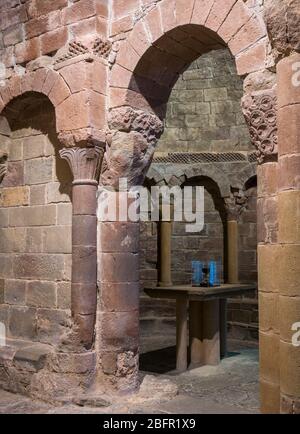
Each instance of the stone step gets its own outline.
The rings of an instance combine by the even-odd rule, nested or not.
[[[54,348],[48,345],[30,341],[26,341],[15,339],[6,339],[6,345],[0,347],[0,388],[16,393],[20,393],[28,395],[32,376],[44,367],[47,353],[48,355]]]

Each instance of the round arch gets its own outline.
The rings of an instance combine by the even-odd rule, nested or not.
[[[153,112],[162,118],[163,114],[163,104],[167,101],[172,87],[179,75],[194,60],[204,53],[219,48],[228,47],[235,59],[238,74],[242,76],[263,69],[266,64],[268,37],[265,27],[252,10],[247,7],[242,0],[163,0],[147,13],[142,19],[137,22],[121,46],[110,76],[110,109],[126,105],[139,109]]]

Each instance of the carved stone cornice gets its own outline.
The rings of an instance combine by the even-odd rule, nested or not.
[[[54,61],[54,68],[59,69],[67,64],[72,63],[72,61],[76,61],[77,58],[82,58],[86,60],[92,59],[99,58],[106,60],[108,59],[112,49],[112,45],[111,41],[101,37],[97,37],[88,41],[81,41],[77,39],[71,41],[57,52]]]
[[[0,154],[0,183],[1,183],[7,171],[7,163],[6,165],[7,157],[8,157],[7,154]]]
[[[258,163],[263,163],[268,157],[277,155],[278,151],[277,111],[277,101],[276,88],[258,92],[244,96],[242,100],[242,110],[249,127],[251,140],[256,149]]]
[[[242,189],[237,189],[231,188],[231,193],[230,197],[224,199],[225,203],[225,207],[227,212],[228,221],[233,220],[237,221],[242,213],[246,209],[248,201],[248,198],[245,193]]]
[[[96,146],[97,147],[91,147],[81,148],[77,147],[73,148],[65,148],[59,151],[61,158],[66,160],[70,167],[73,174],[74,179],[73,184],[98,184],[99,177],[104,153],[104,148]]]

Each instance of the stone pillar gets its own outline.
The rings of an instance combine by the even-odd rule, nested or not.
[[[227,247],[228,279],[228,283],[233,284],[238,283],[238,271],[239,273],[238,266],[238,224],[237,220],[227,219]]]
[[[65,148],[60,151],[60,156],[67,161],[72,171],[74,178],[72,189],[73,219],[72,222],[72,276],[71,309],[76,331],[78,334],[80,344],[86,349],[91,349],[94,342],[94,332],[96,315],[97,297],[97,280],[96,276],[97,268],[97,253],[96,249],[97,235],[96,204],[96,196],[98,184],[98,178],[104,150],[100,147],[81,148],[78,147],[74,148]]]
[[[163,287],[172,286],[171,271],[171,258],[172,228],[172,223],[171,218],[168,220],[163,219],[163,214],[161,211],[161,217],[158,226],[158,263],[159,267],[158,272],[158,286]]]
[[[268,90],[260,91],[244,97],[242,105],[244,114],[249,126],[252,141],[257,150],[258,166],[257,170],[258,190],[257,216],[258,230],[258,277],[259,299],[259,328],[260,350],[260,380],[261,412],[266,413],[279,413],[279,389],[280,385],[279,366],[279,323],[278,300],[278,272],[279,268],[278,245],[278,228],[277,183],[278,170],[277,155],[277,105],[276,88]]]
[[[276,264],[279,268],[278,277],[280,324],[280,407],[281,413],[289,413],[300,414],[300,348],[293,343],[293,335],[297,332],[293,329],[293,324],[300,322],[300,54],[295,54],[280,61],[278,65],[278,141],[279,163],[279,188],[278,197],[279,227],[278,236],[280,245]]]
[[[99,217],[98,235],[99,239],[99,264],[98,275],[100,294],[97,321],[97,332],[96,347],[98,359],[97,378],[97,383],[101,390],[118,393],[129,393],[138,388],[139,347],[139,222],[125,221],[118,221],[118,216],[109,215],[103,220]],[[121,209],[127,213],[134,199],[126,192],[115,192],[110,195],[115,201],[117,211]]]

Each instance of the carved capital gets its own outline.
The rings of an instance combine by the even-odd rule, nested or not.
[[[230,197],[226,198],[225,199],[225,205],[227,212],[228,220],[238,220],[240,216],[246,208],[248,202],[248,198],[245,193],[242,189],[237,189],[231,188],[231,193]]]
[[[242,107],[243,113],[248,124],[252,143],[255,146],[256,150],[257,159],[259,163],[263,163],[268,157],[277,155],[278,151],[277,111],[277,101],[276,88],[247,95],[242,99]]]
[[[101,178],[101,183],[106,186],[112,186],[118,189],[118,183],[120,178],[126,178],[128,183],[128,187],[136,185],[142,185],[152,160],[156,144],[163,131],[163,124],[159,118],[153,114],[139,110],[135,110],[130,107],[121,107],[111,111],[109,117],[109,126],[110,130],[107,133],[107,149],[105,154]]]
[[[1,183],[7,171],[7,163],[6,165],[7,158],[7,154],[0,154],[0,183]]]
[[[74,179],[73,184],[83,184],[98,183],[102,162],[104,153],[104,148],[100,147],[81,148],[77,147],[75,148],[65,148],[60,150],[60,154],[61,158],[66,160],[70,167],[73,174]]]

